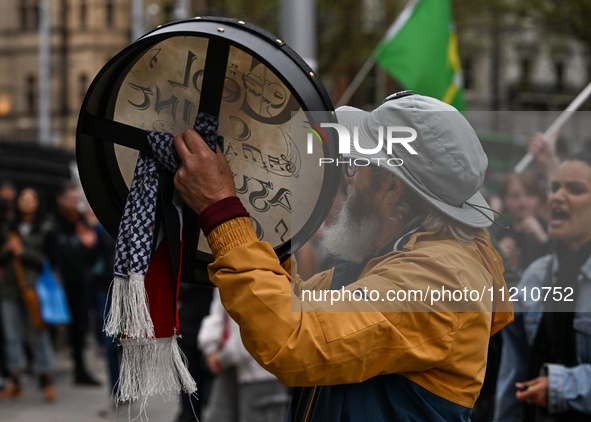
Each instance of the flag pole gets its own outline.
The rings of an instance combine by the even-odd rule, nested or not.
[[[569,105],[550,126],[545,132],[543,136],[545,140],[549,138],[566,123],[572,115],[588,98],[591,94],[591,81],[586,87]],[[528,152],[518,163],[514,168],[514,172],[518,174],[524,171],[534,159],[534,155],[532,153]]]
[[[376,59],[374,53],[378,46],[384,41],[392,38],[399,32],[413,12],[419,0],[409,0],[409,1],[398,17],[387,30],[385,35],[374,49],[343,94],[337,102],[335,108],[344,105],[348,102],[376,63]]]

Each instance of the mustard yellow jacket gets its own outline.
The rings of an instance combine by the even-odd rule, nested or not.
[[[501,258],[492,246],[487,231],[483,231],[469,244],[439,238],[433,233],[416,233],[404,247],[408,251],[395,251],[369,262],[357,282],[345,287],[351,290],[364,289],[380,291],[384,298],[388,290],[423,290],[440,288],[485,292],[481,301],[431,305],[428,301],[348,301],[333,304],[300,299],[303,289],[330,289],[332,269],[305,281],[293,276],[290,261],[280,264],[270,244],[258,241],[249,218],[241,217],[223,223],[209,234],[208,239],[215,260],[209,267],[210,280],[219,288],[223,304],[231,316],[240,326],[244,345],[261,366],[278,377],[283,384],[293,386],[312,386],[357,383],[379,375],[398,373],[438,396],[462,406],[472,407],[479,393],[484,378],[489,337],[513,320],[512,308],[497,307],[497,312],[492,312],[492,294],[506,288]]]

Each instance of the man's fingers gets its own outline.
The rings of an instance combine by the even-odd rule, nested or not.
[[[199,151],[205,149],[209,150],[209,148],[203,139],[200,134],[193,129],[187,129],[183,134],[184,141],[191,154],[194,154]]]
[[[181,157],[193,154],[203,150],[204,148],[209,149],[209,148],[201,136],[193,129],[188,129],[183,133],[175,136],[174,141],[177,151]]]
[[[181,160],[185,157],[191,155],[191,151],[188,148],[185,142],[184,138],[184,134],[179,134],[174,137],[174,142],[175,148],[177,152],[181,158]]]
[[[184,174],[181,174],[182,170],[183,172],[182,164],[177,171],[174,177],[173,182],[175,187],[178,191],[182,193],[184,188],[183,179]]]

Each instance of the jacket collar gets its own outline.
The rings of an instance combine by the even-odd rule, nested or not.
[[[591,255],[590,255],[585,262],[581,268],[581,272],[585,277],[587,280],[591,280]],[[557,258],[556,260],[556,254],[552,254],[552,273],[555,277],[559,267],[558,260]]]
[[[411,251],[405,247],[410,240],[413,235],[417,233],[421,233],[425,231],[422,227],[418,227],[411,230],[393,241],[389,243],[385,246],[372,255],[369,260],[375,258],[380,257],[390,252],[397,251]]]
[[[586,261],[582,267],[581,266],[580,272],[584,275],[586,279],[591,280],[591,255]],[[553,260],[552,271],[555,276],[559,268],[559,265],[558,260],[555,255],[552,256]]]

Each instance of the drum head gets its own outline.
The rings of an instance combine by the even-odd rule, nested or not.
[[[106,230],[115,238],[136,164],[138,150],[149,151],[145,129],[178,134],[193,126],[197,113],[202,110],[219,117],[219,134],[224,137],[224,153],[230,163],[239,197],[250,214],[259,239],[268,241],[283,260],[310,238],[325,218],[333,201],[339,180],[339,167],[319,165],[319,158],[337,158],[337,141],[329,140],[311,154],[306,148],[306,135],[311,124],[336,121],[333,107],[327,94],[314,72],[280,39],[257,27],[238,20],[221,18],[195,18],[165,25],[139,39],[115,56],[99,73],[89,88],[80,113],[77,132],[77,159],[82,184],[90,204]],[[208,264],[212,259],[206,239],[199,231],[196,257],[197,263]]]

